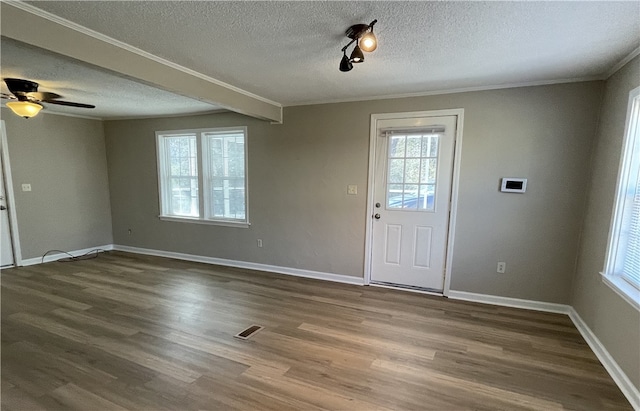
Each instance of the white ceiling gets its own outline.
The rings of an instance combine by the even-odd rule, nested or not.
[[[47,1],[28,3],[48,12],[187,68],[286,106],[319,102],[342,101],[442,91],[601,78],[640,45],[640,2],[410,2],[308,1],[294,2],[272,1],[189,1]],[[184,110],[205,111],[213,106],[164,92],[138,89],[131,81],[52,54],[40,56],[31,49],[14,44],[8,47],[16,64],[6,65],[4,40],[2,46],[3,77],[8,67],[30,79],[46,79],[57,87],[59,82],[64,88],[51,88],[66,98],[97,105],[96,100],[73,94],[75,88],[89,91],[97,100],[106,95],[119,94],[118,101],[134,101],[133,106],[145,105],[160,115],[179,106]],[[379,40],[378,49],[348,73],[339,72],[340,50],[349,40],[343,34],[348,25],[368,22],[378,18],[375,30]],[[129,107],[119,112],[114,104],[104,104],[111,112],[100,115],[120,117],[136,108]],[[38,64],[39,57],[48,61],[59,59],[56,63]]]

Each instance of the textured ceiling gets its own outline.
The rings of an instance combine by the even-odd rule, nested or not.
[[[47,112],[58,113],[97,118],[120,118],[212,112],[221,108],[209,104],[154,88],[116,75],[105,70],[2,37],[0,41],[2,78],[21,78],[39,82],[39,91],[54,92],[62,96],[61,100],[77,102],[95,105],[96,109],[86,109],[44,104]],[[1,91],[8,94],[9,92],[4,82],[1,83]]]
[[[47,1],[29,3],[39,8],[183,66],[284,105],[346,100],[524,83],[539,83],[600,77],[640,45],[640,2],[403,2],[251,1],[149,1]],[[350,24],[367,23],[378,18],[375,30],[379,40],[379,48],[349,73],[339,73],[340,48],[348,42],[343,32]],[[81,84],[91,72],[81,67],[64,75],[59,70],[47,77],[43,67],[42,77]],[[98,88],[87,85],[93,93],[118,93],[115,83],[107,92],[102,82]],[[79,95],[78,100],[94,103]],[[5,49],[2,53],[4,76]]]

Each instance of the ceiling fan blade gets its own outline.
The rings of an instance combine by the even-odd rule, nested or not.
[[[10,78],[4,78],[4,82],[6,83],[7,87],[12,94],[20,93],[37,92],[38,87],[38,83],[31,81],[22,79]]]
[[[38,100],[43,101],[51,100],[60,98],[62,96],[58,94],[49,92],[30,92],[25,94],[30,98]]]
[[[0,93],[0,97],[3,99],[18,99],[14,96],[9,94],[4,93]]]
[[[80,103],[71,102],[58,100],[43,100],[44,103],[51,104],[61,105],[66,106],[91,109],[95,108],[95,105],[84,104]]]

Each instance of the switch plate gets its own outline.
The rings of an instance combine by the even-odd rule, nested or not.
[[[506,271],[506,262],[498,262],[497,267],[497,272],[500,273],[505,273]]]
[[[258,248],[262,248],[263,244],[262,239],[257,239],[257,246]]]
[[[357,195],[357,185],[348,185],[347,190],[347,194],[350,195]]]
[[[27,192],[31,191],[31,184],[22,184],[22,190],[23,192]]]

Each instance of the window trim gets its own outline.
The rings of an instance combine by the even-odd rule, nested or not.
[[[235,127],[222,127],[191,129],[156,131],[156,152],[158,183],[159,219],[165,221],[244,228],[249,228],[251,224],[249,218],[249,189],[248,166],[248,129],[245,125]],[[223,133],[227,131],[242,131],[244,138],[244,163],[245,211],[245,220],[211,217],[210,212],[207,208],[209,202],[206,198],[208,194],[204,182],[204,171],[209,159],[205,157],[204,149],[206,145],[203,141],[203,133]],[[188,134],[195,134],[196,138],[197,153],[198,187],[199,191],[198,202],[200,213],[199,217],[173,215],[166,212],[167,202],[167,193],[164,189],[166,157],[164,145],[161,140],[165,137],[185,135]]]
[[[640,86],[630,91],[629,95],[623,141],[619,165],[615,199],[610,226],[605,261],[605,265],[601,273],[603,282],[619,295],[633,307],[640,312],[640,290],[629,282],[618,273],[615,272],[615,267],[622,222],[622,213],[624,206],[625,191],[628,184],[632,158],[631,152],[632,144],[636,143],[635,139],[640,139],[640,135],[631,135],[636,132],[632,128],[633,115],[636,111],[640,114]],[[640,116],[634,121],[640,121]]]

